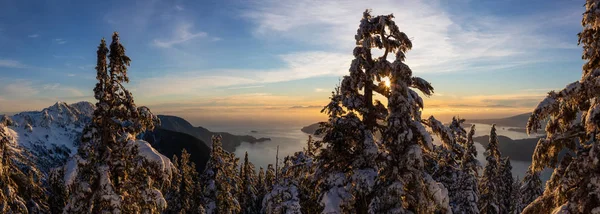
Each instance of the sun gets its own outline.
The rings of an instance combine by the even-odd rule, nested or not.
[[[389,87],[390,89],[391,83],[389,77],[384,77],[383,79],[382,77],[382,81],[388,89]]]

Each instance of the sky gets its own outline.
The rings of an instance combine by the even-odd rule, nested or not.
[[[219,127],[234,124],[308,124],[324,119],[325,115],[319,113],[342,76],[348,74],[354,46],[354,37],[364,10],[371,9],[373,15],[394,14],[396,25],[412,39],[413,49],[408,52],[406,61],[415,75],[426,79],[436,88],[433,96],[425,98],[424,116],[432,114],[444,121],[455,115],[465,118],[487,118],[502,117],[531,111],[548,91],[561,89],[569,83],[579,79],[583,62],[577,41],[584,1],[566,0],[485,0],[421,1],[383,0],[379,1],[313,0],[251,0],[198,1],[172,0],[93,1],[57,0],[0,0],[0,113],[11,114],[28,110],[39,110],[60,101],[71,103],[84,100],[93,101],[92,90],[95,84],[96,50],[101,38],[109,40],[114,31],[118,31],[127,54],[133,60],[128,72],[131,82],[125,85],[133,94],[138,106],[146,105],[155,113],[181,116],[198,125]]]

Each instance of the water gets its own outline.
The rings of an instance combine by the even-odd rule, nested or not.
[[[279,145],[279,160],[281,161],[285,156],[294,154],[294,152],[301,151],[305,145],[309,135],[300,131],[301,126],[283,126],[279,127],[254,127],[250,128],[246,127],[223,127],[215,130],[229,132],[233,134],[246,135],[251,135],[257,137],[270,137],[271,141],[253,144],[247,143],[243,143],[237,147],[235,153],[238,158],[243,159],[245,152],[248,152],[249,159],[257,168],[260,167],[266,168],[268,164],[275,164],[277,149]],[[541,135],[535,135],[529,136],[525,133],[512,131],[507,130],[510,127],[497,127],[497,134],[506,136],[512,139],[520,139],[538,137]],[[511,160],[512,170],[515,177],[523,178],[531,162]],[[485,135],[489,135],[491,126],[484,124],[476,124],[476,130],[475,137]],[[484,167],[486,162],[483,154],[486,149],[477,141],[475,145],[478,152],[477,158]],[[551,171],[546,169],[541,176],[544,181],[550,177]],[[434,143],[439,144],[439,140],[435,138]],[[250,132],[255,129],[256,133]]]

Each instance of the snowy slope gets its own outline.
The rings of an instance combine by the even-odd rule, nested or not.
[[[32,154],[38,167],[41,171],[46,173],[52,168],[65,165],[71,156],[76,155],[79,144],[82,130],[91,120],[95,106],[91,103],[86,101],[70,104],[59,102],[51,106],[40,111],[34,111],[24,112],[11,116],[0,116],[0,122],[6,125],[10,133],[20,147]],[[170,171],[172,165],[169,159],[155,150],[145,141],[138,140],[137,143],[139,148],[140,154],[150,160],[156,161],[160,163],[165,171]],[[72,159],[70,164],[66,164],[67,171],[73,173],[75,165]]]

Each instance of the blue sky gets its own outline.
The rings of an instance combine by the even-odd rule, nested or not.
[[[92,99],[92,89],[95,83],[95,52],[101,38],[109,38],[113,31],[118,31],[132,61],[129,73],[131,81],[127,86],[134,94],[138,105],[147,105],[157,112],[193,117],[198,121],[208,121],[226,117],[250,120],[267,112],[286,120],[300,117],[309,121],[321,117],[313,106],[322,106],[340,77],[348,72],[356,30],[363,11],[370,7],[375,15],[394,13],[398,26],[413,40],[413,49],[407,55],[407,63],[417,75],[433,83],[437,95],[425,99],[427,112],[448,116],[460,114],[475,117],[508,115],[530,111],[547,91],[560,88],[578,79],[581,71],[581,48],[576,45],[584,2],[571,0],[541,1],[498,0],[482,1],[459,0],[455,1],[320,1],[316,0],[296,1],[174,1],[73,1],[51,0],[27,1],[0,0],[0,114],[40,109],[59,100],[69,102]],[[306,108],[289,108],[302,105]]]

